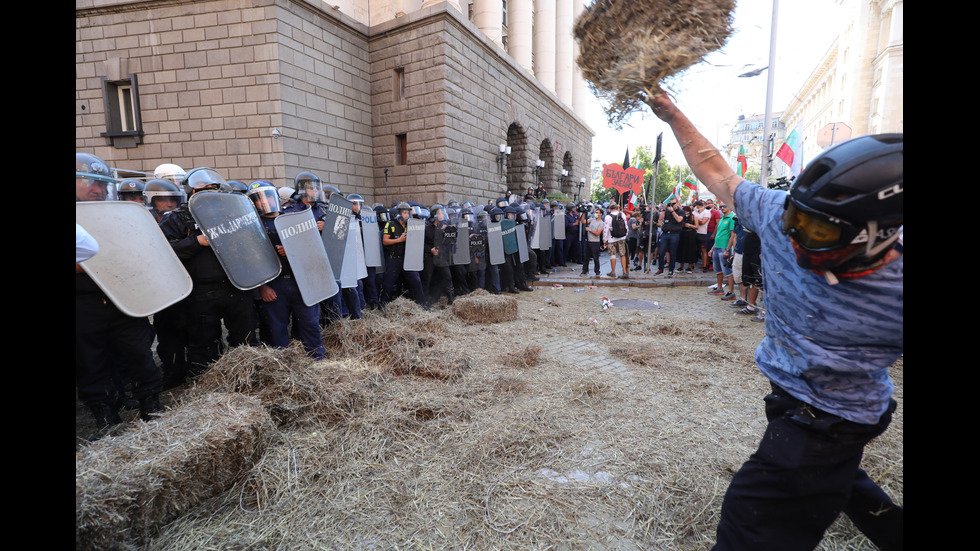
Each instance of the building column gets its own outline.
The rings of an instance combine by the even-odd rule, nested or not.
[[[588,105],[588,98],[590,94],[587,85],[577,61],[580,54],[579,43],[573,38],[573,60],[572,67],[573,81],[572,108],[575,113],[583,118]],[[577,21],[584,10],[584,0],[573,0],[573,21]]]
[[[484,34],[503,49],[502,34],[502,25],[503,15],[502,2],[499,0],[474,0],[474,15],[473,22]]]
[[[555,73],[556,82],[555,87],[556,94],[561,101],[571,108],[573,91],[573,67],[575,66],[573,48],[574,41],[572,36],[573,22],[573,9],[572,0],[556,0],[556,21],[555,26],[556,46],[555,50],[556,54]]]
[[[536,0],[536,8],[534,20],[534,74],[538,81],[554,94],[556,85],[555,64],[556,37],[555,32],[556,16],[555,9],[557,0]]]
[[[515,61],[529,72],[533,74],[532,56],[533,52],[533,0],[510,0],[508,14],[508,51]]]

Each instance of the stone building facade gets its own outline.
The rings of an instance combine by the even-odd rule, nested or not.
[[[784,111],[783,120],[789,130],[801,125],[803,129],[803,166],[829,145],[841,141],[840,137],[856,137],[870,134],[904,132],[903,56],[904,46],[903,34],[904,4],[903,0],[837,0],[840,11],[840,32],[837,39]],[[777,162],[776,167],[787,173],[785,164]],[[837,136],[828,140],[828,135]]]
[[[375,3],[349,1],[335,5],[312,0],[76,0],[76,150],[96,153],[115,168],[148,173],[161,163],[175,163],[185,168],[212,166],[227,178],[247,182],[264,178],[278,186],[289,185],[297,173],[310,170],[345,193],[359,192],[369,203],[411,199],[426,204],[454,199],[485,202],[510,191],[527,190],[539,179],[550,189],[573,193],[573,183],[588,174],[593,132],[571,108],[462,13],[457,2],[426,3],[407,13],[371,14]],[[538,158],[546,163],[539,172],[535,168]],[[502,143],[510,155],[498,152]]]

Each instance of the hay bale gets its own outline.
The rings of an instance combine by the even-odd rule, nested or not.
[[[295,341],[289,348],[279,349],[262,346],[242,346],[231,349],[220,357],[187,393],[187,399],[217,392],[236,392],[257,397],[272,416],[279,428],[314,421],[336,421],[357,408],[375,373],[367,370],[363,364],[350,360],[315,361],[307,355],[299,342]]]
[[[645,97],[657,94],[667,79],[681,73],[724,45],[733,32],[734,0],[650,0],[643,2],[625,2],[614,0],[597,0],[586,8],[577,21],[573,31],[581,52],[577,61],[592,90],[603,103],[610,124],[618,129],[633,111],[642,109]]]
[[[158,528],[175,519],[185,511],[226,490],[245,474],[262,455],[274,431],[273,421],[257,399],[239,394],[211,394],[162,414],[158,419],[116,437],[107,436],[76,452],[76,549],[126,549],[146,543]]]
[[[489,324],[517,320],[518,305],[516,298],[490,294],[483,291],[471,293],[454,301],[451,312],[458,318],[470,324]]]

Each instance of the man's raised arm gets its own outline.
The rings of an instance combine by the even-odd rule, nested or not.
[[[707,186],[709,190],[726,203],[733,204],[733,197],[736,187],[742,180],[728,164],[717,149],[699,132],[691,122],[664,93],[660,93],[647,97],[645,101],[652,109],[655,115],[670,126],[680,146],[688,164],[698,179]]]

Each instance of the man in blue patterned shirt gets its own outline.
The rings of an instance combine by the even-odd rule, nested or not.
[[[742,224],[759,235],[762,245],[762,273],[765,280],[766,334],[754,357],[761,371],[771,380],[772,393],[765,397],[768,427],[758,449],[733,478],[723,503],[715,550],[813,550],[826,530],[842,511],[881,549],[901,549],[903,508],[893,503],[859,466],[865,444],[885,430],[896,405],[888,368],[903,355],[903,258],[894,251],[903,219],[903,139],[901,134],[866,136],[840,143],[811,160],[789,191],[769,189],[739,178],[709,142],[663,93],[645,99],[658,117],[669,124],[696,176],[723,202],[733,206]]]

